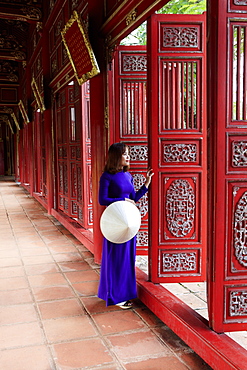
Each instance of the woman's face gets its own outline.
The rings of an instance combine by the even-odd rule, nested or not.
[[[129,166],[130,160],[129,152],[128,148],[126,148],[124,153],[122,155],[122,159],[121,164],[124,168],[124,166]]]

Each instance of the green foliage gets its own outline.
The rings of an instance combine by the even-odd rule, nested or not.
[[[205,0],[171,0],[171,1],[159,10],[157,13],[162,14],[200,14],[206,11],[206,7],[207,1]]]
[[[156,12],[159,14],[200,14],[207,10],[206,9],[207,0],[170,0],[167,4],[158,11]],[[120,43],[123,45],[146,45],[146,22],[141,25],[129,35]]]

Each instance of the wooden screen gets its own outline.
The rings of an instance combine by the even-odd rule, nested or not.
[[[208,293],[210,324],[216,332],[247,329],[247,209],[247,92],[247,0],[231,0],[227,1],[217,0],[209,2],[209,40],[210,52],[208,66],[209,75],[211,76],[209,90],[210,154],[210,210],[209,217],[210,257]]]
[[[92,208],[90,178],[90,140],[89,129],[88,106],[87,102],[90,94],[81,89],[76,80],[58,93],[56,115],[57,119],[56,126],[57,148],[58,196],[58,209],[62,211],[67,215],[81,224],[83,227],[88,228],[92,223]],[[84,106],[84,115],[82,121],[82,103]]]
[[[146,89],[147,83],[146,79],[147,65],[147,61],[146,48],[142,46],[119,46],[117,56],[115,62],[115,125],[114,129],[115,134],[112,140],[115,142],[121,141],[126,143],[129,147],[130,151],[131,167],[130,172],[133,177],[136,190],[140,188],[144,182],[148,159],[147,132],[147,94]],[[141,228],[137,235],[137,254],[142,255],[147,254],[148,250],[148,193],[137,203],[142,217],[142,223]]]
[[[170,282],[201,281],[205,279],[207,210],[206,203],[206,121],[205,117],[206,105],[205,60],[205,15],[199,16],[175,15],[153,15],[148,22],[148,46],[147,50],[149,57],[148,72],[149,114],[148,118],[149,136],[149,154],[150,164],[155,172],[150,191],[150,234],[149,238],[150,246],[150,273],[152,282]]]

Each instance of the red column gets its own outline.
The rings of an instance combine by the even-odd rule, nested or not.
[[[49,214],[54,206],[54,186],[55,186],[53,170],[53,144],[52,137],[53,139],[52,130],[53,130],[52,123],[52,118],[50,90],[48,85],[49,81],[50,73],[49,45],[49,40],[48,29],[44,28],[42,36],[42,54],[44,86],[45,105],[46,109],[43,114],[44,116],[45,133],[46,153],[46,165],[47,187],[48,194],[47,197],[47,210]]]
[[[90,106],[91,128],[91,147],[92,169],[92,181],[93,203],[93,216],[94,224],[93,222],[94,238],[94,257],[96,263],[100,263],[101,259],[102,241],[102,235],[100,229],[99,222],[103,207],[100,207],[98,202],[99,180],[103,170],[105,162],[106,147],[108,146],[107,139],[107,131],[104,126],[104,99],[102,99],[102,93],[104,90],[104,78],[102,72],[101,74],[93,78],[90,83]]]

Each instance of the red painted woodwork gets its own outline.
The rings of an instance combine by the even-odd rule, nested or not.
[[[209,248],[210,256],[209,260],[208,289],[209,314],[211,327],[217,332],[247,330],[247,241],[246,222],[247,186],[246,159],[247,137],[246,133],[247,125],[247,101],[246,97],[247,65],[247,53],[246,49],[247,35],[247,1],[229,0],[228,2],[221,0],[209,1],[208,23],[209,27],[209,58],[208,63],[209,77],[209,107],[210,141],[209,161],[210,167],[209,177],[210,181],[209,192],[210,207],[209,214]]]
[[[101,29],[101,33],[107,40],[108,45],[118,45],[120,41],[141,24],[152,14],[166,4],[170,0],[156,0],[155,2],[152,0],[139,0],[137,5],[136,0],[117,1],[111,0],[107,0],[105,7],[105,14],[106,20]]]
[[[155,173],[150,190],[150,235],[149,239],[150,247],[149,253],[151,281],[156,282],[169,282],[200,281],[205,280],[206,248],[206,226],[207,222],[206,191],[206,107],[205,52],[206,39],[205,24],[205,15],[153,15],[148,22],[148,77],[149,125],[149,156],[150,164]]]
[[[88,108],[89,100],[89,86],[86,84],[81,88],[75,80],[58,92],[56,111],[55,109],[56,121],[56,146],[57,154],[58,194],[58,203],[57,208],[76,221],[87,230],[92,224],[92,207],[91,184],[91,169],[90,146],[90,135],[89,112]],[[82,105],[83,107],[83,117],[82,114]]]
[[[4,167],[4,142],[2,141],[0,141],[0,175],[4,175],[5,174]]]
[[[83,185],[82,189],[83,193],[83,198],[84,200],[82,210],[84,217],[84,227],[88,228],[92,227],[93,223],[92,197],[92,186],[91,163],[91,135],[90,112],[90,82],[88,81],[81,86],[82,99],[81,104],[82,114],[81,112],[82,122],[82,139],[81,143],[82,147],[82,171]]]
[[[147,135],[147,99],[146,88],[147,58],[145,46],[119,46],[115,55],[114,65],[115,77],[114,81],[115,115],[115,124],[112,133],[112,142],[124,141],[129,146],[130,151],[131,165],[130,171],[133,177],[136,190],[138,190],[145,181],[145,172],[147,169],[148,156]],[[148,254],[148,196],[147,194],[137,203],[142,217],[142,223],[141,228],[137,236],[137,255]]]
[[[34,164],[34,192],[38,193],[42,196],[43,192],[42,187],[42,180],[43,178],[41,168],[42,170],[41,154],[42,150],[41,145],[41,113],[36,111],[33,123],[33,127],[34,136],[33,141],[34,139],[34,154],[33,158]]]

